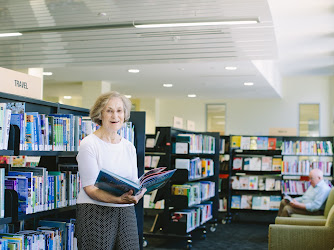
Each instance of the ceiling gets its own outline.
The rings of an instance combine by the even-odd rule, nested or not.
[[[137,1],[97,0],[93,1],[83,0],[0,0],[0,33],[13,32],[23,32],[21,37],[0,38],[0,66],[16,70],[41,66],[46,71],[52,71],[53,75],[44,77],[44,85],[85,81],[109,81],[113,89],[137,98],[151,97],[164,98],[187,98],[187,94],[196,94],[198,98],[212,99],[233,98],[280,98],[279,79],[270,77],[277,70],[282,76],[301,75],[333,75],[334,63],[334,6],[331,0],[291,0],[185,0],[155,1],[147,0]],[[256,24],[144,29],[135,28],[132,23],[184,20],[194,19],[203,21],[244,19],[259,18],[260,22]],[[141,69],[139,73],[133,74],[126,72],[131,68]],[[225,66],[237,66],[237,71],[226,71]],[[162,88],[163,83],[173,83],[173,88]],[[243,86],[243,82],[254,82],[253,86]]]

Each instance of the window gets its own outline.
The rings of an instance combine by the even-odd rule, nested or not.
[[[224,104],[207,104],[206,107],[206,127],[208,132],[219,132],[221,136],[225,134],[225,121],[226,109],[226,105]]]
[[[319,109],[320,105],[318,104],[299,104],[299,136],[318,136],[320,135],[319,116]]]

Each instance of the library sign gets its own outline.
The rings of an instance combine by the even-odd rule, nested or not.
[[[42,99],[42,79],[37,77],[7,69],[0,67],[0,80],[1,92],[29,97],[37,99]]]

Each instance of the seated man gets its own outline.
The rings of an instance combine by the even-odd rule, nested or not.
[[[325,203],[331,189],[328,184],[327,185],[323,179],[323,172],[318,169],[314,169],[310,171],[309,178],[311,184],[304,194],[300,197],[293,199],[290,201],[283,198],[280,204],[280,208],[277,216],[289,217],[293,214],[314,215],[318,215],[322,212],[318,210],[324,210]]]

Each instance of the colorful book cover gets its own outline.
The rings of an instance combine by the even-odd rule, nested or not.
[[[135,194],[144,187],[149,192],[162,187],[167,183],[177,169],[172,170],[164,171],[165,167],[161,168],[156,168],[151,170],[140,177],[138,184],[132,181],[111,172],[105,169],[100,170],[100,172],[94,185],[99,188],[112,193],[119,196],[128,191],[133,190]]]
[[[251,190],[257,190],[258,188],[258,176],[249,176],[248,185],[248,189]]]
[[[271,195],[270,198],[269,209],[272,210],[279,210],[279,208],[281,200],[281,196]]]
[[[252,209],[256,210],[260,210],[262,209],[261,206],[261,200],[262,200],[261,196],[253,196],[252,201]]]
[[[239,195],[232,195],[231,200],[231,208],[234,209],[240,209],[241,207],[241,196]]]
[[[268,150],[276,150],[276,138],[268,138]]]
[[[261,210],[270,210],[270,196],[262,196],[261,199]]]
[[[242,168],[243,158],[241,157],[234,157],[233,160],[233,164],[232,169],[235,170],[241,170]]]
[[[256,150],[257,148],[257,137],[256,136],[252,136],[251,138],[250,136],[250,149],[252,150]]]
[[[257,149],[262,150],[267,150],[268,148],[268,137],[261,137],[263,136],[259,137],[261,136],[257,137]]]
[[[241,136],[231,136],[231,148],[240,148],[241,144]]]

